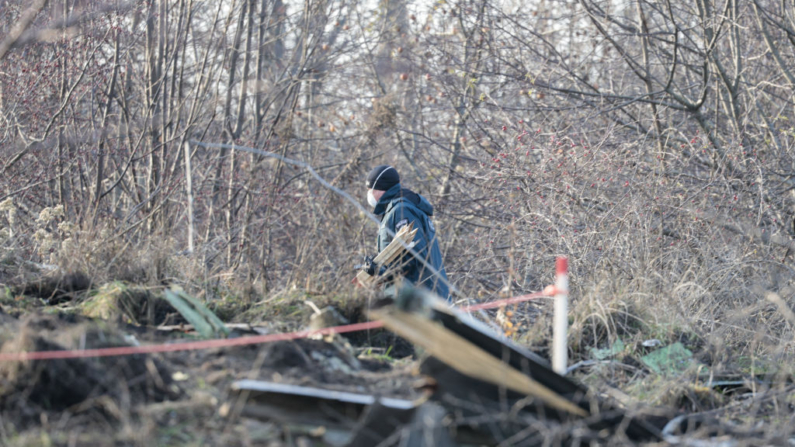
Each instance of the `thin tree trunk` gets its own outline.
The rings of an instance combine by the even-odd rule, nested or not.
[[[194,251],[194,236],[195,232],[194,223],[194,214],[193,205],[194,203],[193,192],[191,158],[191,151],[189,142],[184,142],[184,154],[185,172],[186,184],[187,206],[188,236],[188,252],[192,254]]]
[[[102,195],[102,185],[104,178],[105,157],[106,128],[111,107],[113,100],[118,73],[119,51],[119,43],[120,37],[117,31],[115,42],[112,76],[106,96],[106,102],[103,113],[100,129],[100,140],[97,148],[98,154],[98,158],[96,172],[96,181],[93,204],[94,214],[92,221],[93,226],[96,226],[99,213],[99,206]]]
[[[234,144],[240,137],[242,131],[247,93],[250,62],[251,60],[251,43],[254,25],[253,21],[255,6],[255,0],[249,0],[248,6],[244,3],[240,24],[242,24],[247,16],[245,52],[240,91],[238,98],[238,109],[235,123],[230,135],[231,143]],[[229,179],[227,189],[227,201],[225,214],[226,218],[226,229],[229,240],[227,247],[227,265],[231,266],[235,247],[234,227],[235,207],[237,191],[235,189],[237,166],[237,151],[231,151],[230,156],[230,162]]]
[[[150,2],[148,10],[146,26],[146,49],[145,53],[147,62],[147,108],[150,112],[149,149],[147,182],[146,187],[146,198],[147,202],[145,209],[152,214],[155,209],[155,193],[161,182],[160,160],[158,148],[160,137],[158,124],[156,120],[160,118],[161,107],[157,95],[157,85],[160,78],[160,68],[157,47],[158,34],[155,22],[158,10],[156,2]],[[154,216],[150,216],[146,224],[147,232],[151,234],[154,228]]]

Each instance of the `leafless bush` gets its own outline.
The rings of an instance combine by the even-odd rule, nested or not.
[[[10,262],[59,263],[112,276],[139,253],[160,253],[150,276],[190,282],[201,289],[210,281],[247,285],[258,295],[294,288],[330,295],[350,291],[349,274],[357,257],[373,248],[374,229],[349,204],[317,185],[305,171],[255,155],[188,144],[193,141],[236,144],[270,151],[309,163],[334,185],[364,197],[361,179],[370,166],[384,161],[398,166],[405,183],[433,201],[450,278],[466,296],[484,298],[539,289],[551,282],[552,258],[564,254],[571,258],[575,326],[593,331],[598,320],[604,335],[574,340],[574,346],[613,339],[633,319],[644,329],[636,336],[693,334],[715,365],[741,357],[791,358],[793,323],[783,310],[793,304],[792,265],[795,200],[793,177],[794,18],[786,2],[599,0],[526,2],[467,0],[429,5],[401,1],[381,4],[263,0],[192,2],[132,2],[111,10],[102,2],[49,2],[0,63],[0,156],[2,160],[0,254]],[[8,0],[1,16],[5,38],[27,4]],[[44,209],[63,211],[46,222],[38,218]],[[187,253],[191,236],[196,250]]]

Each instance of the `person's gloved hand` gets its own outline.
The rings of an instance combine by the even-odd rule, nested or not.
[[[361,269],[371,276],[376,276],[376,273],[380,270],[378,265],[371,256],[365,256]]]

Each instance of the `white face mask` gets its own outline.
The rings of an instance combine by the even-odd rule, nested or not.
[[[374,196],[373,194],[373,190],[372,188],[368,190],[367,197],[368,204],[374,208],[377,205],[378,201]],[[390,169],[394,169],[393,167],[389,166],[380,173],[375,180],[372,185],[375,186],[378,182],[378,181],[384,173],[385,172]]]
[[[378,201],[374,196],[373,193],[373,189],[369,189],[367,194],[367,198],[368,204],[374,208],[377,205]]]

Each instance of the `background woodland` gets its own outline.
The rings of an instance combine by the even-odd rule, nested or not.
[[[351,204],[316,182],[306,170],[258,155],[200,144],[233,144],[272,152],[310,165],[329,182],[365,202],[364,176],[374,164],[395,164],[407,186],[430,198],[450,279],[466,299],[487,299],[538,290],[551,282],[555,255],[570,256],[575,341],[595,344],[640,324],[648,337],[694,336],[714,364],[744,356],[780,359],[792,354],[793,257],[795,229],[795,10],[790,0],[634,0],[434,1],[150,0],[1,0],[0,9],[0,252],[4,282],[29,269],[83,271],[95,282],[118,280],[152,284],[177,283],[202,292],[208,303],[232,299],[243,308],[291,293],[343,298],[357,292],[349,282],[362,255],[373,252],[376,228]]]

